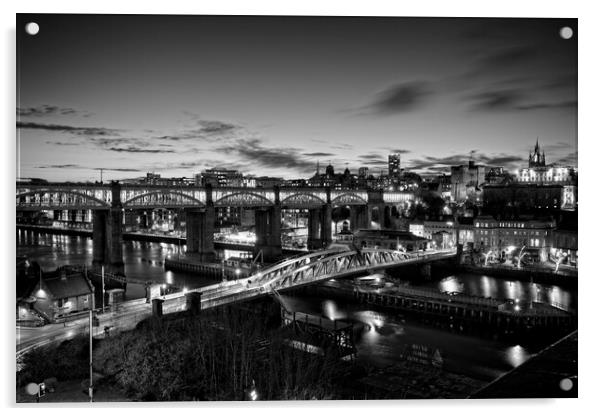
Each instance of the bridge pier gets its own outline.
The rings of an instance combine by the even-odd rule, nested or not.
[[[256,242],[254,248],[254,256],[262,252],[264,262],[272,262],[277,260],[282,255],[281,232],[281,208],[278,204],[267,209],[257,209],[255,212],[255,222]]]
[[[368,211],[369,212],[368,219],[369,223],[367,228],[372,228],[372,224],[373,222],[377,223],[380,229],[385,229],[385,204],[368,204]],[[374,215],[376,210],[376,220]]]
[[[211,205],[202,210],[195,210],[197,209],[186,210],[186,238],[187,252],[191,254],[200,253],[200,262],[211,262],[215,260],[214,240],[215,208]]]
[[[319,249],[327,247],[332,243],[332,204],[325,204],[319,208],[314,208],[309,210],[308,225],[308,248],[311,250]]]
[[[95,210],[93,214],[93,264],[106,266],[109,272],[119,274],[123,274],[124,268],[122,246],[123,241],[122,234],[123,210],[118,207],[113,207],[108,210]]]
[[[307,245],[309,250],[317,249],[321,247],[320,231],[320,214],[319,209],[314,208],[308,210],[308,230]]]
[[[369,227],[369,218],[368,216],[369,212],[367,206],[351,206],[350,209],[350,231],[354,232],[360,229],[365,229]]]

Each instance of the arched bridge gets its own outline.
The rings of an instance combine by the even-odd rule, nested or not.
[[[357,189],[345,190],[312,187],[308,188],[298,188],[276,187],[270,188],[230,187],[170,186],[129,184],[53,183],[40,185],[18,182],[16,188],[16,205],[18,210],[44,210],[107,209],[113,206],[117,206],[127,209],[150,208],[203,208],[209,204],[218,207],[270,207],[275,205],[292,209],[314,208],[325,204],[357,206],[363,206],[371,203],[375,196],[373,191]],[[406,192],[379,192],[376,202],[393,204],[408,201],[414,198],[413,194]]]
[[[178,293],[166,296],[165,311],[172,312],[183,310],[186,304],[185,297],[192,292],[201,293],[201,302],[205,308],[231,303],[269,294],[274,290],[283,290],[327,280],[365,272],[412,264],[425,264],[430,262],[452,258],[456,255],[456,249],[412,253],[383,249],[365,248],[361,250],[348,250],[334,249],[321,251],[295,257],[277,263],[246,278],[226,282],[193,290],[186,293]]]

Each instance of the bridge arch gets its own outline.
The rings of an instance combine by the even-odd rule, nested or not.
[[[190,195],[180,192],[173,191],[157,190],[159,191],[148,192],[135,196],[127,200],[122,202],[124,208],[129,208],[131,207],[161,205],[156,208],[160,208],[170,206],[178,207],[183,206],[195,206],[204,207],[205,203],[198,199]],[[142,204],[137,202],[142,201]]]
[[[274,202],[262,195],[256,193],[245,191],[240,192],[236,192],[224,195],[213,203],[217,206],[267,206],[274,205]]]
[[[352,193],[345,193],[338,195],[332,199],[332,204],[341,205],[348,205],[346,204],[355,205],[363,205],[368,203],[368,201],[360,196],[356,194]]]
[[[312,205],[322,205],[327,203],[327,201],[314,194],[310,193],[294,193],[281,200],[281,205],[299,206]]]
[[[110,202],[105,201],[88,194],[72,190],[48,188],[42,188],[19,193],[16,194],[16,202],[17,206],[45,206],[59,209],[64,206],[79,205],[86,205],[86,202],[91,202],[90,205],[101,208],[110,208]],[[20,198],[39,195],[39,202],[23,202],[19,201]],[[80,199],[79,201],[69,202],[63,202],[65,195],[70,195]],[[47,203],[44,202],[44,195],[58,195],[58,202],[49,197]]]

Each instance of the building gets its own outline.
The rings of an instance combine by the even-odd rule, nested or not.
[[[29,298],[36,301],[29,303],[26,306],[32,309],[48,321],[52,322],[59,318],[67,316],[94,308],[94,287],[90,281],[85,277],[83,273],[77,272],[68,273],[63,269],[58,276],[49,278],[44,277],[35,285],[29,294]],[[26,307],[24,304],[19,307]]]
[[[335,189],[353,189],[357,187],[358,183],[358,179],[354,174],[353,176],[348,168],[346,168],[343,173],[335,173],[334,168],[331,164],[327,165],[324,173],[320,172],[319,161],[316,166],[316,172],[307,182],[308,186],[313,187],[329,187]]]
[[[578,267],[578,217],[576,212],[564,213],[559,220],[557,227],[553,233],[553,242],[550,254],[550,259],[553,261],[570,266]]]
[[[476,164],[471,159],[467,165],[459,165],[451,167],[451,175],[450,179],[451,191],[451,200],[457,203],[462,203],[468,200],[474,203],[480,204],[481,200],[481,187],[485,182],[485,166]]]
[[[474,219],[474,248],[484,253],[491,251],[495,257],[504,258],[512,253],[516,251],[525,250],[535,259],[541,261],[547,260],[550,250],[553,245],[553,233],[557,223],[553,220],[524,219],[510,220],[498,220],[490,216],[481,216]]]
[[[219,168],[211,168],[201,173],[201,181],[200,185],[203,186],[210,185],[214,187],[240,187],[244,186],[243,176],[241,172],[234,170]]]
[[[284,180],[283,178],[279,177],[260,176],[262,177],[257,177],[255,178],[256,186],[258,187],[267,188],[271,188],[275,186],[280,186],[283,184]]]
[[[554,164],[550,165],[546,165],[545,152],[541,149],[537,139],[533,152],[529,153],[528,167],[523,168],[519,170],[518,181],[522,183],[546,185],[548,184],[577,185],[577,172],[574,166],[563,166]]]
[[[390,154],[388,157],[388,174],[391,179],[398,178],[399,178],[401,174],[400,163],[400,154]]]
[[[359,230],[354,233],[353,244],[357,247],[380,248],[412,252],[413,251],[426,250],[429,246],[430,240],[413,234],[407,231],[389,230],[374,230]]]
[[[566,210],[568,211],[577,209],[577,187],[573,185],[551,184],[523,183],[496,184],[488,184],[483,186],[483,205],[490,214],[516,214],[547,210]]]
[[[162,178],[160,174],[156,173],[149,172],[139,183],[147,185],[170,186],[188,186],[193,184],[195,181],[185,177]]]
[[[502,167],[492,167],[487,173],[485,177],[485,182],[488,184],[506,184],[510,183],[514,181],[515,177],[512,175]]]
[[[358,179],[363,179],[363,180],[367,179],[367,178],[369,174],[369,168],[367,167],[360,167],[358,170]]]

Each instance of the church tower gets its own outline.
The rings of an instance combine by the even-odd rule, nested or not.
[[[533,152],[533,153],[529,152],[529,167],[544,167],[546,166],[545,157],[545,152],[542,152],[539,145],[538,141],[538,137]]]

